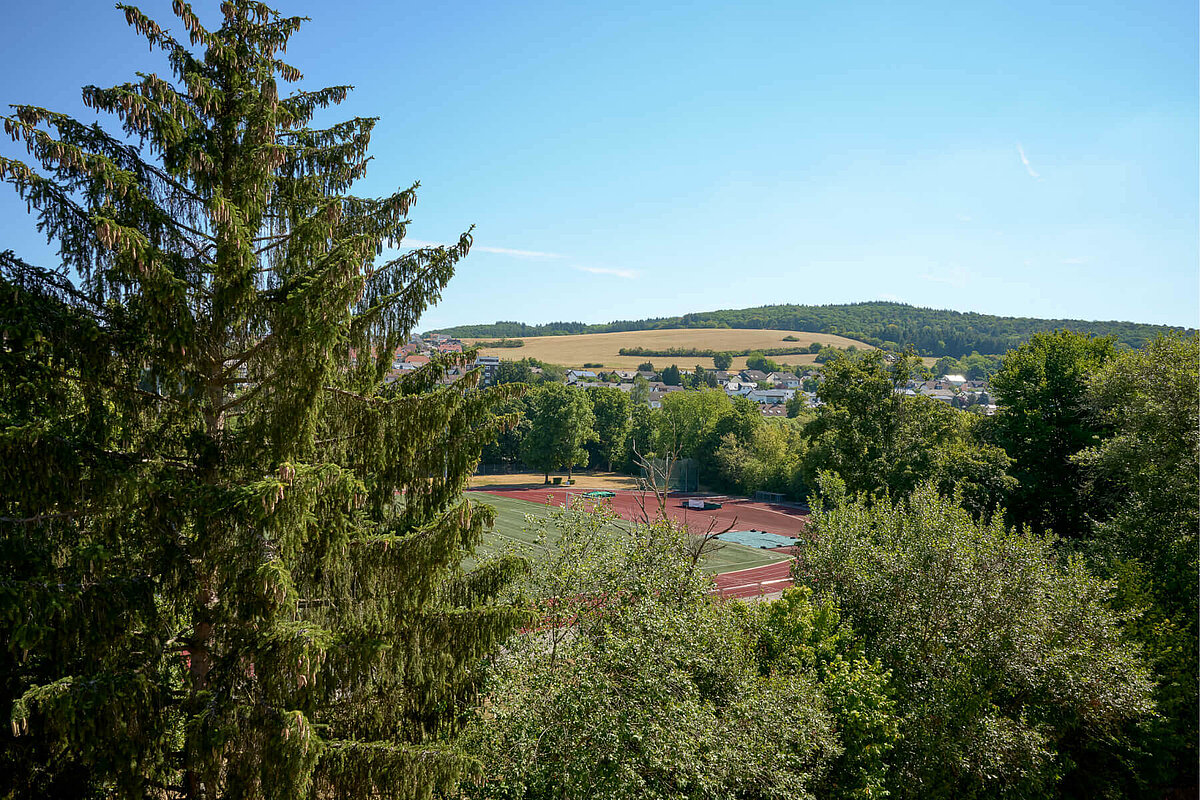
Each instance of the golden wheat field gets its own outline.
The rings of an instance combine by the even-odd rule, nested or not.
[[[588,363],[602,364],[606,369],[632,369],[648,359],[660,368],[675,363],[686,369],[698,364],[708,369],[714,368],[711,358],[657,356],[653,357],[625,356],[618,354],[621,348],[645,347],[654,349],[679,348],[710,349],[720,351],[738,351],[746,349],[768,349],[794,346],[801,348],[816,342],[842,348],[853,345],[860,349],[872,349],[862,342],[831,334],[767,329],[666,329],[660,330],[536,337],[525,337],[523,348],[482,348],[480,354],[498,356],[504,360],[516,360],[528,357],[570,367],[580,367]],[[811,353],[773,357],[776,361],[792,364],[811,364],[814,357]],[[746,367],[746,357],[735,357],[731,368],[741,369]],[[464,339],[464,342],[490,341],[495,339]],[[800,341],[783,341],[790,335]]]

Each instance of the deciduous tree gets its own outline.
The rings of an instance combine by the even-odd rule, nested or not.
[[[1124,615],[1109,607],[1112,585],[1089,573],[1080,559],[1060,557],[1051,538],[1006,528],[998,516],[981,523],[930,485],[921,486],[905,500],[867,504],[848,498],[835,478],[822,489],[828,501],[816,507],[795,572],[796,578],[835,603],[863,643],[863,653],[891,671],[901,724],[888,787],[897,798],[1053,796],[1063,788],[1068,796],[1097,796],[1125,776],[1120,756],[1136,739],[1134,726],[1152,717],[1151,681],[1135,649],[1124,639]]]
[[[594,427],[595,420],[591,404],[583,390],[557,383],[544,383],[531,392],[528,403],[529,431],[522,442],[522,455],[525,463],[544,472],[548,483],[550,471],[565,467],[569,473],[575,466],[587,466],[589,458],[585,445],[597,439]]]
[[[1036,334],[1027,342],[1005,356],[1002,367],[990,381],[1001,408],[988,427],[988,436],[1008,453],[1013,462],[1012,474],[1019,481],[1007,505],[1013,521],[1068,537],[1085,536],[1089,531],[1081,469],[1071,458],[1080,451],[1097,443],[1101,439],[1103,423],[1087,401],[1088,380],[1115,355],[1113,341],[1063,330]]]
[[[594,444],[599,460],[607,464],[608,470],[612,471],[614,460],[624,455],[631,426],[630,399],[628,394],[612,387],[599,387],[588,391],[587,395],[591,402],[595,421],[594,426],[597,436]]]
[[[1089,503],[1095,522],[1096,549],[1119,583],[1118,605],[1141,614],[1129,628],[1135,638],[1143,643],[1159,679],[1156,695],[1162,717],[1147,748],[1157,769],[1147,769],[1149,785],[1160,792],[1196,786],[1197,706],[1197,621],[1200,616],[1196,582],[1198,572],[1197,533],[1200,528],[1200,420],[1196,400],[1200,385],[1200,342],[1196,337],[1164,336],[1114,358],[1090,380],[1087,403],[1112,435],[1074,457],[1089,481]]]

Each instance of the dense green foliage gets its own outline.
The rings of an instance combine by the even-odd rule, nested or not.
[[[347,193],[364,171],[373,119],[354,119],[320,131],[307,127],[314,114],[346,97],[346,86],[280,95],[278,83],[300,78],[278,55],[302,23],[249,0],[224,3],[222,28],[206,30],[185,3],[174,7],[195,53],[133,7],[124,9],[127,22],[167,56],[174,82],[149,73],[114,89],[84,88],[87,106],[118,118],[131,141],[34,106],[18,106],[3,124],[42,168],[0,157],[0,173],[38,213],[41,229],[60,245],[61,269],[42,271],[5,254],[0,260],[0,681],[12,728],[0,750],[0,795],[7,797],[420,797],[449,792],[478,765],[453,742],[458,706],[472,697],[478,659],[525,617],[494,598],[520,564],[508,560],[466,574],[460,564],[492,516],[459,496],[483,442],[511,420],[491,410],[510,390],[478,390],[474,374],[450,385],[440,381],[463,356],[445,357],[391,384],[384,382],[394,352],[447,282],[471,243],[412,251],[376,264],[377,252],[402,241],[414,189],[374,199]]]
[[[533,326],[515,322],[460,326],[439,331],[453,335],[471,337],[520,337],[678,328],[712,328],[717,327],[794,330],[836,334],[887,349],[898,350],[911,346],[923,355],[963,357],[971,353],[1004,353],[1028,340],[1033,334],[1064,328],[1099,336],[1111,336],[1119,343],[1138,348],[1161,333],[1183,329],[1129,322],[1007,317],[914,307],[899,303],[875,301],[843,305],[775,305],[744,309],[694,313],[680,316],[590,325],[576,322],[557,322]]]
[[[1002,356],[994,355],[981,355],[977,352],[973,352],[961,358],[945,357],[940,358],[931,369],[933,377],[940,377],[954,374],[961,375],[968,380],[977,381],[987,381],[1000,369],[1003,360]]]
[[[897,497],[907,495],[919,482],[933,480],[946,495],[959,491],[965,504],[976,514],[990,514],[1003,503],[1016,483],[1008,476],[1009,459],[1001,449],[978,440],[979,419],[928,397],[903,395],[900,389],[918,367],[916,360],[903,356],[889,363],[880,351],[871,351],[854,358],[841,357],[826,365],[818,394],[823,403],[804,430],[812,445],[803,464],[806,482],[814,487],[819,471],[834,470],[851,493]]]
[[[1152,765],[1148,778],[1155,783],[1179,774],[1193,774],[1197,759],[1197,623],[1200,618],[1196,582],[1199,569],[1197,533],[1200,528],[1200,416],[1196,400],[1200,385],[1200,338],[1164,337],[1149,343],[1144,349],[1120,354],[1089,380],[1088,404],[1111,435],[1074,457],[1090,478],[1090,516],[1095,519],[1094,545],[1099,560],[1118,581],[1120,605],[1141,614],[1131,625],[1132,637],[1145,645],[1159,680],[1156,694],[1163,722],[1146,748]]]
[[[497,370],[494,382],[498,384],[517,383],[532,384],[546,382],[563,382],[566,378],[566,369],[562,366],[550,364],[533,358],[527,358],[514,361],[502,360]]]
[[[587,467],[590,456],[585,446],[596,440],[595,419],[591,403],[582,391],[559,383],[544,382],[530,391],[527,407],[529,430],[521,444],[521,455],[526,464],[544,473],[549,481],[549,471],[564,469],[569,473],[576,467]]]
[[[891,671],[901,734],[887,784],[893,796],[919,798],[960,797],[1101,796],[1127,778],[1121,757],[1137,742],[1137,726],[1152,720],[1151,683],[1135,648],[1122,640],[1125,617],[1110,606],[1111,585],[1090,574],[1079,558],[1061,559],[1051,539],[1006,528],[998,517],[982,524],[930,485],[919,486],[907,499],[893,502],[851,502],[836,476],[826,476],[823,495],[830,501],[816,509],[795,575],[838,606],[863,643],[863,652]]]
[[[557,535],[547,553],[536,562],[525,592],[547,612],[545,627],[512,637],[492,670],[488,699],[467,737],[486,765],[484,780],[470,794],[486,798],[806,798],[862,798],[880,796],[885,762],[897,734],[885,671],[862,657],[853,634],[830,604],[814,604],[799,590],[777,603],[750,608],[718,601],[698,564],[698,540],[660,521],[621,530],[607,512],[559,509],[548,522]]]
[[[1099,442],[1103,432],[1103,421],[1087,401],[1088,379],[1116,354],[1110,339],[1097,339],[1065,330],[1046,334],[1036,334],[1027,344],[1008,354],[990,384],[1003,408],[987,427],[988,438],[1005,450],[1013,462],[1012,472],[1018,483],[1007,505],[1010,516],[1016,522],[1069,537],[1083,536],[1088,532],[1087,503],[1082,470],[1072,459],[1078,452]]]
[[[750,495],[759,490],[781,493],[791,497],[804,497],[807,493],[802,466],[809,452],[802,425],[792,420],[765,420],[756,425],[749,416],[741,431],[730,430],[721,434],[712,455],[712,467],[707,473],[714,484],[745,495]]]
[[[612,387],[600,387],[588,391],[587,395],[592,405],[596,438],[592,445],[595,454],[594,463],[604,463],[611,472],[615,462],[623,459],[632,422],[630,410],[630,399],[628,394]]]

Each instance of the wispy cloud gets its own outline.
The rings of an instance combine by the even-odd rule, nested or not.
[[[450,246],[445,243],[440,242],[416,239],[407,236],[403,241],[403,245],[406,247],[415,247],[419,248],[428,247],[441,247]]]
[[[1016,145],[1017,150],[1021,161],[1030,176],[1036,179],[1040,179],[1040,175],[1032,166],[1023,149],[1022,145],[1018,142]]]
[[[960,266],[952,266],[941,273],[925,273],[918,276],[923,280],[936,283],[940,283],[949,285],[955,288],[961,289],[966,287],[970,274],[967,270]]]
[[[554,259],[564,258],[561,254],[546,252],[516,249],[475,245],[471,249],[483,252],[512,256],[522,258],[531,258]]]
[[[634,270],[613,268],[597,267],[575,265],[573,268],[578,271],[592,274],[613,276],[625,279],[634,279],[638,277],[638,272]]]
[[[521,258],[548,259],[557,259],[565,257],[560,254],[549,252],[497,247],[475,244],[470,248],[474,251],[505,255]],[[404,244],[413,247],[449,247],[447,243],[409,238],[405,238]]]
[[[974,219],[970,215],[962,214],[957,214],[956,217],[957,221],[965,223],[970,222]]]

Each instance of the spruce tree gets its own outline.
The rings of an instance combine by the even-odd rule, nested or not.
[[[187,37],[182,41],[135,8],[119,6],[131,26],[168,57],[172,79],[146,73],[121,86],[82,90],[87,106],[121,120],[123,136],[35,106],[15,105],[4,131],[28,148],[29,162],[0,157],[0,175],[38,212],[40,228],[59,245],[61,267],[41,270],[6,252],[0,259],[0,673],[12,718],[0,756],[0,796],[247,797],[423,797],[452,790],[475,766],[451,739],[470,699],[477,661],[523,617],[494,597],[521,564],[504,560],[470,571],[461,562],[493,517],[460,496],[483,442],[511,420],[491,410],[512,388],[480,389],[475,372],[451,383],[446,374],[471,356],[446,356],[391,383],[386,380],[394,351],[447,282],[471,240],[380,259],[384,248],[401,248],[416,185],[378,199],[348,193],[364,172],[374,119],[356,118],[321,130],[309,126],[314,114],[343,100],[350,86],[281,93],[302,76],[280,56],[303,21],[249,0],[222,3],[222,27],[212,31],[181,1],[173,5]]]

